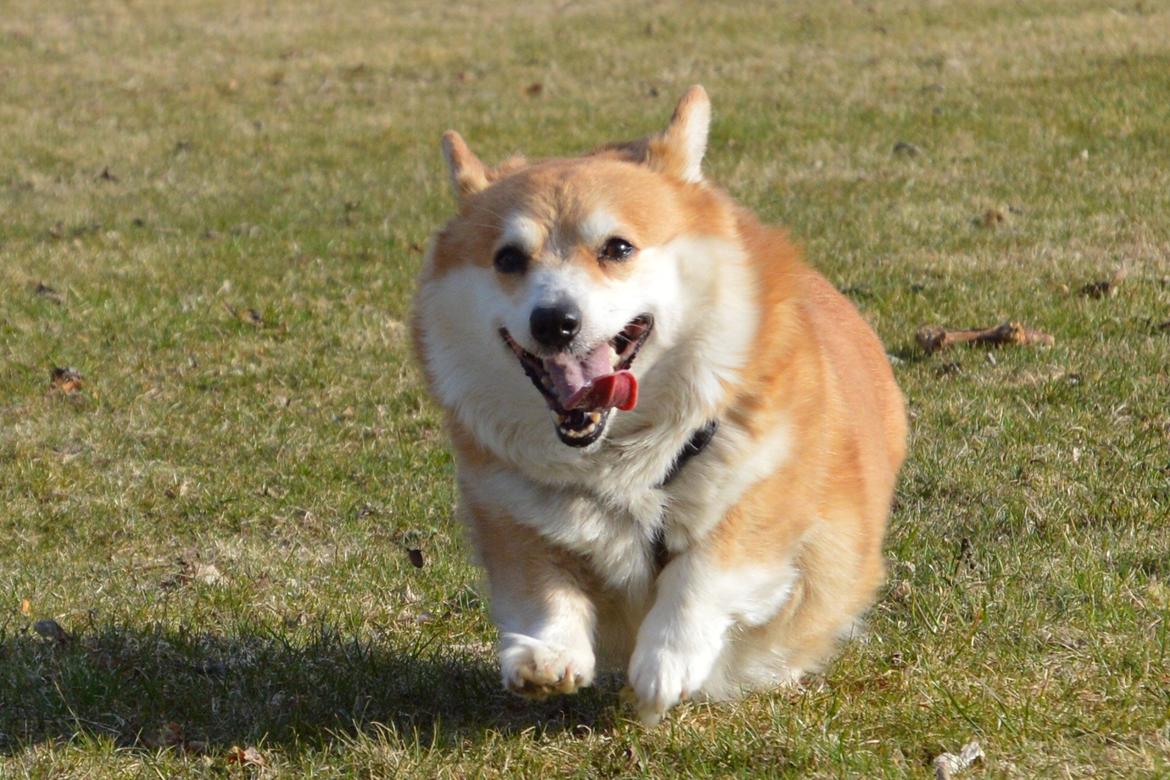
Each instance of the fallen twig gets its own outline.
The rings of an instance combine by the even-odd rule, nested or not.
[[[932,354],[954,344],[965,343],[975,346],[980,345],[1000,346],[1010,344],[1030,346],[1050,346],[1054,344],[1054,339],[1051,335],[1028,329],[1018,322],[1007,322],[994,327],[982,329],[952,330],[936,326],[929,326],[919,329],[916,336],[918,343],[927,354]]]

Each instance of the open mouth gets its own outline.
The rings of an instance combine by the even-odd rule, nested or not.
[[[523,369],[544,398],[553,416],[558,436],[566,445],[585,448],[603,434],[611,409],[631,410],[637,403],[637,382],[629,368],[653,329],[653,316],[643,313],[632,320],[613,338],[595,347],[584,356],[565,351],[542,358],[523,349],[502,327],[499,334],[518,359]]]

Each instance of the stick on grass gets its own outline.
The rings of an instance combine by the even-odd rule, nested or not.
[[[928,355],[945,349],[954,344],[959,344],[1000,346],[1012,344],[1026,346],[1052,346],[1055,341],[1054,337],[1045,333],[1029,329],[1017,322],[1006,322],[997,326],[979,329],[952,330],[936,326],[929,326],[919,329],[916,335],[917,342]]]

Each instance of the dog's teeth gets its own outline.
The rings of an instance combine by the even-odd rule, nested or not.
[[[559,431],[563,437],[576,440],[590,437],[597,432],[605,416],[604,412],[580,410],[573,410],[565,414],[550,410],[557,422]]]

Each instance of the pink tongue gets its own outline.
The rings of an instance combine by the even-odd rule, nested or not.
[[[596,378],[592,384],[581,389],[570,398],[566,409],[583,408],[594,410],[615,407],[623,411],[629,411],[636,407],[638,398],[637,380],[631,371],[623,370]]]
[[[593,411],[615,407],[627,411],[634,408],[637,402],[637,383],[633,374],[627,370],[613,372],[612,367],[616,356],[611,346],[607,343],[599,346],[581,361],[566,352],[544,359],[544,367],[552,379],[554,393],[561,407],[566,411],[581,408]]]

